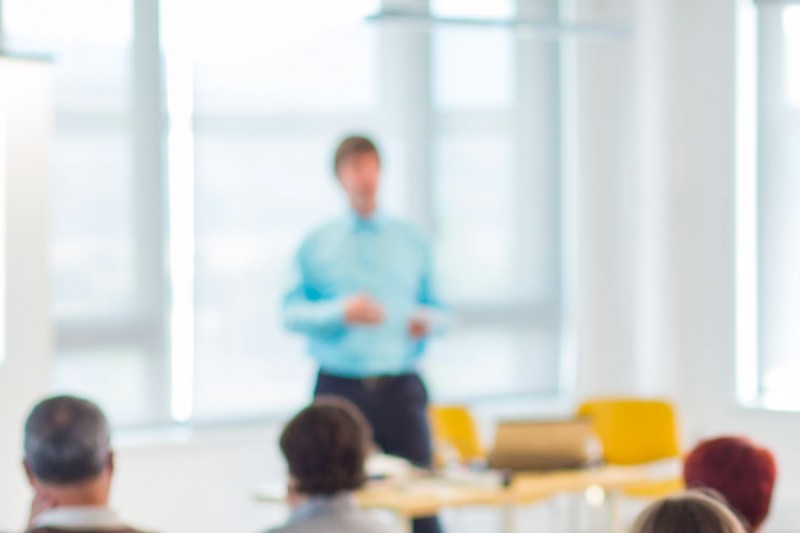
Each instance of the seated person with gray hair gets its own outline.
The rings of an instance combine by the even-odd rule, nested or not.
[[[272,530],[271,533],[386,533],[394,530],[373,520],[367,512],[357,507],[352,492],[362,486],[365,481],[365,460],[372,447],[372,431],[366,419],[356,407],[346,400],[332,396],[320,396],[313,404],[305,408],[287,424],[280,439],[280,447],[288,464],[289,474],[288,499],[292,512],[289,521],[285,526]]]
[[[118,518],[108,506],[110,487],[114,468],[109,427],[106,417],[97,405],[87,400],[70,396],[58,396],[41,401],[31,412],[25,425],[24,446],[24,467],[34,494],[28,533],[137,533]]]

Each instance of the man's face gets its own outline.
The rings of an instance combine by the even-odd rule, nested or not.
[[[380,178],[380,162],[376,153],[366,152],[364,153],[356,153],[347,157],[340,162],[338,169],[338,177],[349,198],[351,206],[359,212],[366,214],[374,210],[377,204],[377,196]]]

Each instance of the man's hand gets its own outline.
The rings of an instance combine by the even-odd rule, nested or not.
[[[352,297],[345,302],[345,322],[350,325],[377,325],[384,321],[384,312],[382,308],[372,297],[367,294],[361,294]]]
[[[410,319],[408,326],[409,335],[414,339],[420,339],[427,336],[430,332],[430,326],[427,319],[420,316],[415,316]]]
[[[56,502],[49,496],[41,493],[37,491],[32,501],[29,522],[29,528],[32,529],[35,521],[41,514],[56,507]]]

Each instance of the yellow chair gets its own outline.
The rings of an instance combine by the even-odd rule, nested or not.
[[[578,410],[577,416],[591,418],[594,430],[602,445],[605,462],[614,465],[640,465],[666,459],[680,459],[680,449],[676,415],[673,407],[669,402],[631,398],[598,398],[583,403]],[[628,496],[643,497],[662,497],[683,489],[683,480],[678,477],[628,488],[625,492]]]
[[[457,452],[460,462],[471,462],[485,459],[486,455],[481,443],[477,425],[467,407],[458,405],[442,406],[433,404],[429,409],[429,417],[436,461],[440,466],[445,462],[442,456],[442,448],[447,447]]]

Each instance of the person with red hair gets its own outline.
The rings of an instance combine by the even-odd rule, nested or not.
[[[768,515],[772,493],[776,477],[776,463],[771,451],[756,445],[748,439],[740,437],[720,437],[702,442],[687,456],[684,465],[684,478],[687,488],[708,488],[719,492],[752,532],[757,532]]]

